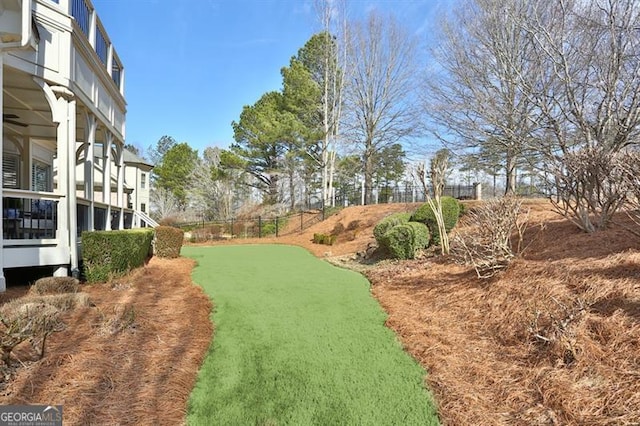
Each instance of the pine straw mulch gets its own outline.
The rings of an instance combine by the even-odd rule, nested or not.
[[[428,371],[427,381],[436,398],[442,422],[448,425],[511,425],[515,424],[556,425],[640,425],[640,240],[618,226],[592,235],[582,233],[573,225],[550,214],[548,205],[533,205],[531,218],[534,224],[546,223],[545,230],[532,226],[526,235],[527,251],[504,273],[486,282],[480,282],[470,268],[454,264],[448,259],[431,259],[381,264],[365,273],[373,284],[373,292],[389,315],[387,325],[397,333],[405,347]]]
[[[192,284],[190,274],[195,262],[183,258],[171,260],[153,258],[148,265],[135,271],[127,277],[104,284],[82,286],[82,291],[88,293],[92,306],[80,308],[65,314],[62,318],[66,328],[49,336],[44,359],[38,360],[22,352],[20,359],[24,364],[0,393],[0,404],[52,404],[64,406],[64,424],[184,424],[187,401],[199,368],[208,348],[213,331],[209,316],[212,307],[209,299],[198,286]]]

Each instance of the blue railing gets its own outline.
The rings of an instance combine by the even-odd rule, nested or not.
[[[89,35],[90,24],[90,20],[91,12],[89,6],[85,0],[73,0],[72,5],[72,15],[75,19],[78,25],[87,38]]]
[[[114,52],[112,62],[112,78],[118,88],[120,88],[122,76],[122,66],[119,60],[115,54]]]
[[[92,15],[95,11],[88,0],[71,0],[71,15],[75,20],[80,29],[89,40],[92,27]],[[111,44],[103,27],[98,18],[94,20],[95,26],[95,30],[92,35],[95,42],[93,45],[96,53],[99,59],[106,68],[109,64],[109,51]],[[122,73],[123,68],[122,64],[117,57],[114,50],[110,71],[107,67],[107,72],[118,88],[121,89]]]
[[[97,26],[96,37],[95,50],[98,56],[102,63],[106,66],[108,61],[108,53],[109,45],[105,36],[103,28],[99,25]]]

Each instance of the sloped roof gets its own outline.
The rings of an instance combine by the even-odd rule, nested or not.
[[[136,164],[149,167],[153,169],[154,165],[129,150],[125,148],[124,151],[124,160],[125,164]],[[95,157],[103,158],[103,149],[102,145],[95,145],[94,149],[94,153]]]

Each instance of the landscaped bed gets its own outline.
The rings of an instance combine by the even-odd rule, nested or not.
[[[473,269],[438,257],[404,261],[377,261],[362,254],[372,252],[373,226],[389,213],[417,208],[413,205],[385,205],[348,208],[298,235],[253,241],[301,245],[321,257],[364,271],[372,283],[373,293],[389,315],[385,324],[395,332],[405,348],[428,372],[426,379],[436,402],[441,422],[448,425],[567,424],[615,425],[640,423],[640,343],[640,238],[631,235],[624,227],[615,225],[609,230],[588,236],[552,212],[547,201],[526,202],[532,210],[531,225],[525,237],[526,251],[507,272],[485,282],[478,281]],[[49,337],[44,359],[21,358],[14,381],[5,381],[0,403],[64,404],[65,424],[108,423],[132,424],[153,423],[181,424],[197,371],[211,341],[210,301],[200,288],[191,284],[192,261],[185,259],[166,260],[152,259],[150,264],[113,283],[82,288],[95,304],[63,317],[66,329]],[[332,247],[312,243],[313,234],[348,228],[355,220],[360,222],[352,234],[341,234]],[[122,330],[117,319],[127,306],[135,306],[135,320]],[[20,294],[19,289],[12,288],[0,298],[3,302]],[[237,271],[238,276],[250,271],[260,276],[264,267]],[[288,297],[282,289],[271,297]],[[271,387],[264,387],[264,398],[268,398]],[[356,285],[366,293],[367,282]],[[376,386],[383,389],[385,382],[381,377]],[[384,316],[381,312],[376,323],[382,324]],[[243,248],[223,246],[212,250]],[[323,318],[331,318],[332,311],[326,311]],[[267,309],[259,304],[256,312]]]

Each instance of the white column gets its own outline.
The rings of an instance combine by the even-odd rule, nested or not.
[[[97,126],[96,117],[86,111],[85,116],[86,122],[85,139],[86,143],[85,150],[85,167],[84,172],[85,186],[85,190],[84,194],[86,199],[90,201],[88,216],[88,222],[87,226],[90,231],[95,230],[94,216],[95,198],[94,194],[95,184],[95,135]]]
[[[117,189],[117,205],[119,208],[119,220],[118,229],[124,229],[124,189],[124,147],[123,143],[118,145],[119,150],[118,161]]]
[[[4,209],[0,208],[0,292],[6,291],[6,281],[4,275],[4,241],[3,220]],[[4,141],[3,131],[4,127],[2,117],[0,117],[0,193],[2,193],[4,183],[2,178],[3,174],[2,167],[2,160]],[[3,85],[3,71],[4,53],[0,50],[0,111],[3,111],[3,97],[2,93]]]
[[[89,30],[88,39],[90,44],[95,51],[96,43],[96,34],[98,30],[97,25],[97,14],[94,8],[90,9],[89,26]]]
[[[107,204],[106,211],[106,219],[105,230],[111,230],[111,166],[112,160],[111,147],[113,140],[113,136],[110,132],[106,132],[106,137],[103,146],[103,187],[103,203]]]
[[[67,104],[67,123],[68,129],[67,133],[68,137],[67,141],[68,157],[68,171],[67,202],[69,226],[69,235],[71,270],[72,276],[79,277],[79,273],[77,223],[77,211],[76,170],[77,166],[76,161],[76,101],[72,97]]]
[[[69,209],[69,200],[70,194],[67,193],[69,188],[69,166],[71,159],[69,153],[70,151],[69,144],[71,144],[69,132],[69,103],[65,97],[70,95],[64,88],[58,87],[51,87],[57,98],[52,108],[53,121],[57,123],[57,191],[65,196],[58,204],[58,222],[57,237],[60,245],[66,247],[72,250],[70,243],[70,237],[71,229],[69,228],[71,211]],[[68,271],[65,266],[61,266],[54,271],[54,276],[63,276],[68,275]]]

